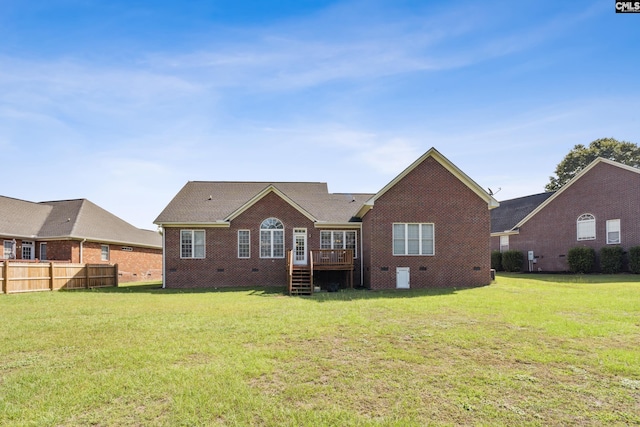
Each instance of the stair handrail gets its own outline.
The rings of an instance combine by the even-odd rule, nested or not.
[[[292,289],[293,267],[293,252],[294,251],[290,250],[288,252],[287,259],[288,279],[288,284],[289,292],[291,295]]]
[[[313,294],[314,290],[314,268],[313,255],[313,251],[311,250],[309,251],[310,267],[310,278],[311,294]]]

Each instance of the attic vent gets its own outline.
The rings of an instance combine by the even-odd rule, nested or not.
[[[122,247],[122,251],[127,251],[132,252],[133,250],[133,248],[131,247]]]

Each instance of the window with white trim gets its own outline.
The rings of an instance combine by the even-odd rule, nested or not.
[[[188,259],[188,258],[197,259],[205,258],[205,230],[181,230],[181,241],[180,246],[181,254],[181,258]]]
[[[261,223],[260,230],[260,258],[284,258],[284,226],[282,222],[275,218],[268,218]]]
[[[615,219],[611,220],[606,220],[606,228],[607,244],[620,244],[621,242],[620,223],[620,219]]]
[[[109,245],[101,245],[101,260],[104,261],[109,261],[110,253]]]
[[[434,237],[434,223],[393,223],[393,255],[416,255],[431,256],[435,254]]]
[[[6,259],[10,259],[14,258],[13,250],[15,242],[11,241],[5,240],[3,244],[4,253],[3,254],[3,258]]]
[[[250,230],[238,230],[238,258],[250,258]]]
[[[47,260],[47,243],[43,242],[41,242],[40,245],[40,260]]]
[[[591,214],[583,214],[577,218],[577,240],[596,240],[596,222],[595,217]]]
[[[503,235],[505,236],[500,236],[500,252],[504,252],[509,250],[509,235]]]
[[[326,230],[320,232],[320,249],[353,249],[354,257],[357,258],[357,245],[356,230],[346,230],[342,231],[338,230]]]

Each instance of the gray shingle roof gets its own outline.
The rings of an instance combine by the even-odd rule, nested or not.
[[[530,213],[546,200],[554,194],[554,192],[546,192],[538,194],[502,201],[499,207],[491,211],[491,233],[498,233],[510,230]]]
[[[51,212],[52,207],[3,196],[0,196],[0,235],[16,237],[31,238],[37,235]]]
[[[36,203],[0,196],[0,235],[39,239],[66,239],[70,238],[121,244],[158,248],[162,248],[162,239],[159,233],[148,230],[139,229],[98,206],[86,199],[55,201]]]
[[[319,222],[338,223],[344,223],[349,222],[362,206],[374,194],[330,194],[326,183],[312,182],[229,182],[189,181],[179,192],[154,221],[158,224],[183,223],[212,223],[226,221],[237,211],[241,209],[254,198],[270,188],[275,188],[290,200],[295,207],[306,213]]]

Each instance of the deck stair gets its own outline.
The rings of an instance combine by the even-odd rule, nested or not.
[[[295,267],[291,270],[290,287],[290,295],[312,295],[313,291],[312,276],[310,268],[306,267]]]

